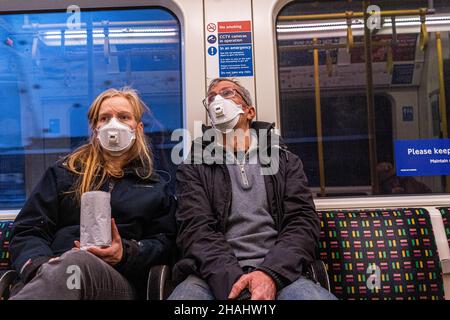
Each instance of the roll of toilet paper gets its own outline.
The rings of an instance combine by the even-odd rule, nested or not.
[[[80,223],[80,243],[81,249],[86,249],[93,246],[101,247],[110,246],[111,244],[111,216],[110,193],[101,191],[91,191],[83,194],[81,198]]]

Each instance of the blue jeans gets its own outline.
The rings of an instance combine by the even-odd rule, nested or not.
[[[318,284],[304,277],[300,277],[299,279],[284,288],[277,293],[276,300],[337,300],[336,297]],[[169,297],[168,300],[214,300],[214,297],[208,285],[205,281],[194,275],[191,275],[177,286]]]

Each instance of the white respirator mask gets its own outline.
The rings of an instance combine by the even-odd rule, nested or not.
[[[97,137],[99,140],[102,147],[108,151],[111,155],[115,156],[119,156],[123,154],[128,150],[129,150],[136,138],[135,134],[135,130],[117,120],[114,116],[108,123],[97,129]]]
[[[242,110],[242,106],[237,104],[233,101],[229,99],[224,99],[221,95],[216,95],[214,101],[209,104],[208,109],[209,116],[211,120],[213,127],[223,133],[226,133],[233,129],[236,125],[238,123],[240,114],[244,114],[244,111]]]

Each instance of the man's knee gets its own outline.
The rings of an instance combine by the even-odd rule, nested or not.
[[[209,291],[210,289],[208,285],[205,281],[198,277],[194,275],[189,275],[184,281],[180,283],[177,287],[182,288],[185,290],[194,290],[198,289],[200,290]]]
[[[177,285],[173,292],[169,298],[169,300],[210,300],[215,299],[211,291],[209,285],[205,281],[198,277],[194,275],[189,275],[184,281]]]
[[[336,298],[327,290],[318,284],[304,277],[301,277],[280,291],[278,297],[279,300],[335,300]]]

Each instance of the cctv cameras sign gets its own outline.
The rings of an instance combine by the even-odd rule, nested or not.
[[[253,57],[252,36],[251,21],[224,21],[216,23],[211,23],[207,25],[207,48],[208,60],[211,60],[211,66],[215,65],[214,69],[218,69],[219,77],[249,77],[253,76]]]

